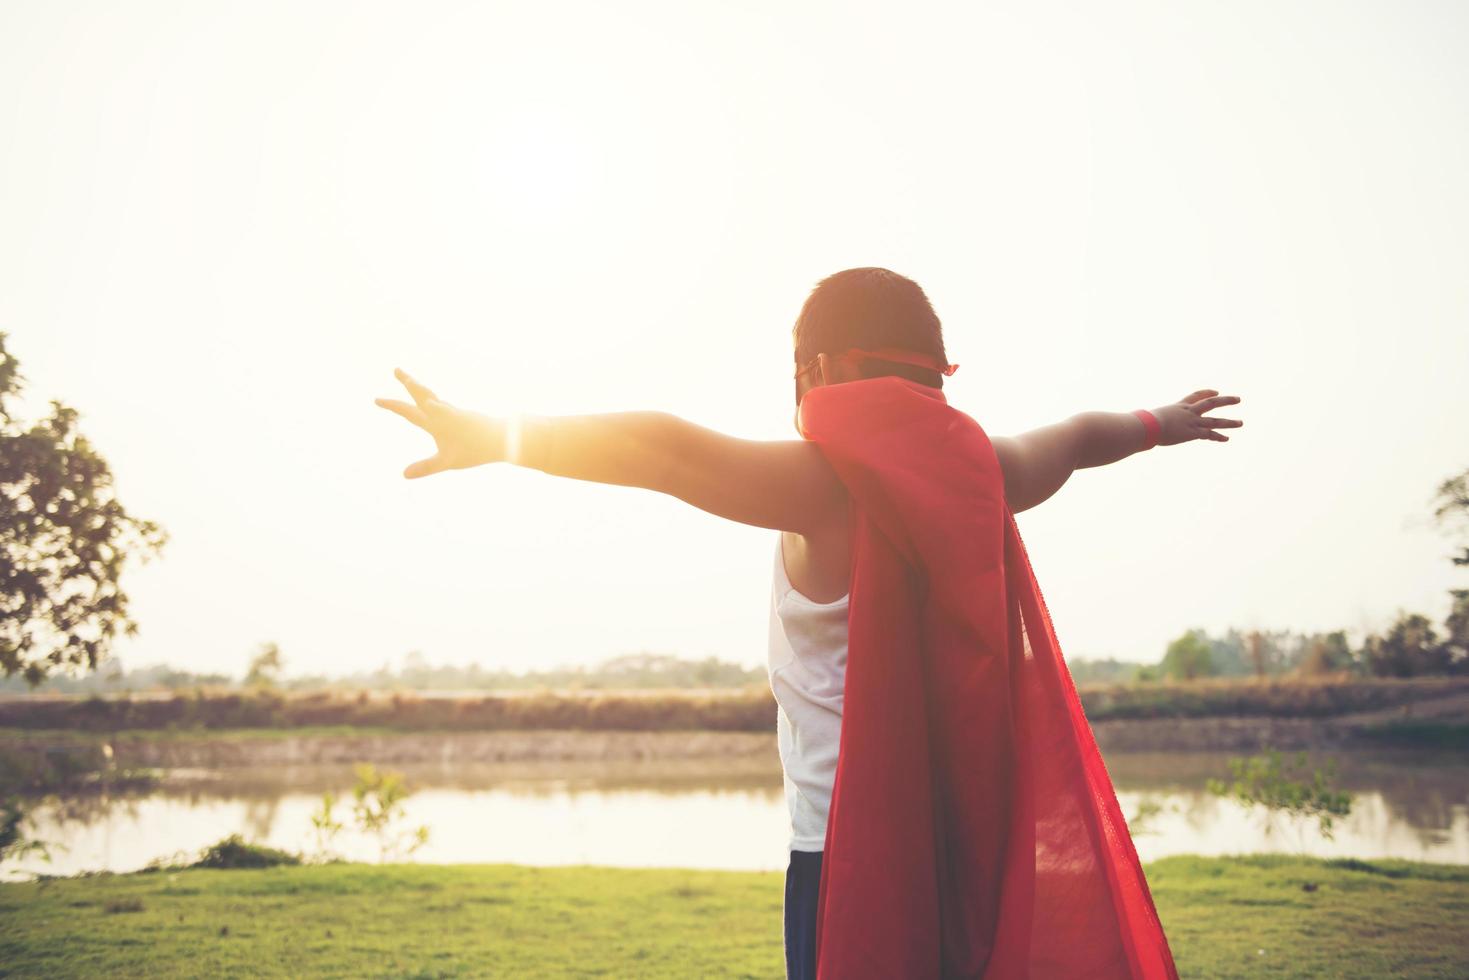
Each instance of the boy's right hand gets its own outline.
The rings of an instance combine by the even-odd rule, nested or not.
[[[1178,402],[1158,409],[1153,413],[1159,421],[1160,429],[1158,446],[1174,445],[1198,439],[1217,441],[1229,441],[1227,436],[1213,430],[1243,426],[1242,420],[1206,416],[1205,413],[1215,408],[1240,403],[1240,396],[1225,396],[1212,389],[1202,389],[1189,394]]]
[[[506,451],[505,426],[501,420],[455,406],[440,399],[429,389],[400,369],[395,369],[395,375],[413,398],[413,404],[378,397],[374,403],[399,415],[430,434],[436,443],[436,454],[406,466],[404,478],[413,479],[452,469],[462,469],[504,460]]]

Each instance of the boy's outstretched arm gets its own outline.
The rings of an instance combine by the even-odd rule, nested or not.
[[[764,441],[737,439],[660,412],[629,412],[595,415],[501,419],[453,406],[400,370],[394,373],[413,397],[412,403],[379,398],[375,402],[432,434],[438,449],[434,455],[409,465],[403,473],[409,479],[496,462],[510,462],[559,476],[601,483],[640,487],[672,495],[712,514],[742,523],[803,534],[830,521],[831,509],[842,502],[846,491],[816,445],[804,440]]]
[[[1004,472],[1006,498],[1012,511],[1019,512],[1035,506],[1052,496],[1077,469],[1110,464],[1141,450],[1146,443],[1146,429],[1142,421],[1132,413],[1083,412],[1064,421],[1012,437],[993,437],[992,441]],[[1226,442],[1228,437],[1216,429],[1242,426],[1241,420],[1206,416],[1206,412],[1218,407],[1240,403],[1240,398],[1208,389],[1193,392],[1178,402],[1152,411],[1160,424],[1159,447],[1201,439]]]

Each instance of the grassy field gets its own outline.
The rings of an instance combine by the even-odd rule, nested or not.
[[[413,977],[488,976],[781,977],[781,874],[502,866],[398,866],[340,865],[241,871],[185,871],[0,885],[0,974],[15,976],[183,976],[216,975]],[[1469,977],[1469,869],[1398,862],[1337,862],[1275,857],[1220,859],[1173,857],[1148,866],[1150,880],[1183,977]]]

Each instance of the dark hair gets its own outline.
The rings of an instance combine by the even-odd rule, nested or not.
[[[840,271],[821,280],[806,299],[793,329],[795,363],[800,368],[821,353],[838,354],[850,348],[870,349],[893,348],[935,356],[942,364],[947,362],[940,321],[923,290],[915,281],[884,268],[866,267]],[[897,375],[942,389],[943,375],[925,368],[865,359],[858,364],[863,377]]]

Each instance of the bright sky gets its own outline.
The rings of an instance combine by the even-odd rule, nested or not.
[[[1014,4],[760,3],[0,3],[0,327],[30,380],[30,406],[65,399],[113,466],[122,502],[172,532],[164,557],[125,576],[142,634],[119,648],[126,661],[239,672],[257,643],[278,640],[292,672],[369,669],[417,649],[431,660],[518,669],[648,650],[762,663],[775,533],[721,522],[670,498],[498,467],[405,482],[401,468],[431,451],[428,438],[372,404],[402,365],[451,400],[492,413],[661,409],[746,437],[791,438],[790,328],[806,292],[828,272],[878,264],[916,278],[937,306],[958,372],[947,393],[992,434],[1011,434],[1086,410],[1156,407],[1204,386],[1243,396],[1232,441],[1162,449],[1081,474],[1020,524],[1067,654],[1153,660],[1185,628],[1381,629],[1399,607],[1443,616],[1449,587],[1466,582],[1427,516],[1435,485],[1469,465],[1469,7],[1456,3]]]

